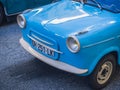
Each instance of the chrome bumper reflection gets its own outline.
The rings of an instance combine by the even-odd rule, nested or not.
[[[60,62],[58,59],[57,61],[49,58],[45,56],[44,56],[33,49],[32,49],[28,43],[22,38],[20,40],[20,44],[22,45],[25,50],[26,50],[34,56],[41,60],[42,61],[54,67],[62,70],[65,71],[76,74],[83,74],[89,71],[87,70],[89,69],[83,69],[77,68],[68,64],[67,64],[63,62]]]

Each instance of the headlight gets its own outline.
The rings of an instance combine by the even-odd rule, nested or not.
[[[26,21],[24,16],[22,15],[18,15],[17,18],[17,22],[18,24],[21,28],[25,28],[26,24]]]
[[[69,50],[73,53],[77,53],[80,49],[80,44],[78,40],[75,36],[70,36],[72,37],[68,37],[67,42],[67,46]]]

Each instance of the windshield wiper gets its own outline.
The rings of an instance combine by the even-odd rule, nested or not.
[[[92,1],[97,4],[97,5],[100,9],[101,11],[102,9],[102,7],[100,3],[95,0],[90,0]]]

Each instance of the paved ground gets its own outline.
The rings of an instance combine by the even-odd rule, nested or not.
[[[89,86],[87,85],[84,77],[80,77],[63,71],[56,69],[46,64],[41,62],[37,59],[31,55],[22,48],[19,43],[19,39],[21,36],[21,31],[17,24],[14,21],[13,23],[9,23],[1,27],[0,28],[0,90],[90,90]],[[103,90],[120,90],[120,70],[118,70],[118,72],[111,84],[110,84]]]

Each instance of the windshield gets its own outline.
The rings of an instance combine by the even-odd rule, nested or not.
[[[116,13],[120,13],[120,0],[94,0],[94,1],[98,2],[101,6],[102,8],[110,11]],[[93,5],[98,7],[97,3],[94,3],[93,0],[89,0],[87,0],[86,4],[88,4]],[[82,1],[80,0],[73,0],[76,1]]]

